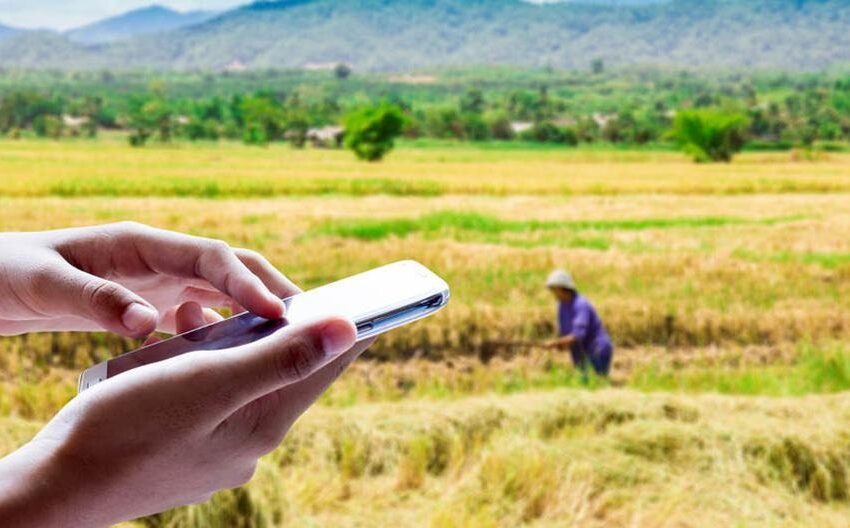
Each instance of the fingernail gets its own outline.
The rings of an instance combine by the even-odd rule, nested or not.
[[[336,357],[350,350],[355,343],[355,332],[353,332],[349,325],[338,323],[332,323],[325,326],[322,331],[322,341],[325,354],[330,357]]]
[[[125,327],[132,331],[146,331],[155,325],[158,315],[154,310],[138,303],[132,303],[125,311],[122,317],[122,322]]]
[[[280,312],[281,316],[285,315],[286,308],[285,304],[281,299],[276,296],[272,295],[268,295],[269,301],[279,306],[280,308]]]

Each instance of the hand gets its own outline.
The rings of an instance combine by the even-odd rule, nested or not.
[[[276,448],[295,421],[371,342],[354,345],[356,330],[350,321],[330,317],[313,323],[289,327],[259,342],[237,348],[213,352],[196,352],[130,371],[95,386],[74,399],[26,446],[0,462],[0,525],[25,527],[104,526],[207,500],[215,491],[242,485],[251,478],[258,458]],[[209,322],[199,306],[191,303],[178,309],[178,332]]]
[[[241,249],[234,249],[220,241],[189,236],[132,223],[121,223],[104,226],[35,233],[16,233],[0,234],[0,335],[13,335],[37,331],[85,331],[106,330],[132,337],[144,337],[156,330],[171,332],[175,330],[174,312],[181,303],[193,301],[207,307],[231,307],[240,312],[243,307],[261,316],[273,319],[283,316],[284,307],[281,299],[300,291],[257,253]]]
[[[549,340],[544,343],[545,348],[562,350],[570,348],[574,342],[574,338],[571,336],[567,336],[556,339]]]

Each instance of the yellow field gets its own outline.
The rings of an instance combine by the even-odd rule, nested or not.
[[[296,428],[291,439],[265,461],[256,480],[244,490],[222,494],[212,504],[145,520],[151,526],[371,526],[392,523],[419,526],[846,526],[850,459],[841,425],[850,417],[850,398],[832,394],[850,386],[850,251],[850,156],[829,155],[815,162],[794,162],[788,153],[745,155],[731,165],[698,166],[673,153],[495,149],[446,146],[401,149],[380,165],[361,164],[342,152],[217,145],[157,147],[136,151],[109,139],[101,142],[0,142],[0,230],[32,230],[130,220],[206,236],[257,249],[304,287],[312,287],[391,260],[415,258],[443,274],[453,287],[453,305],[437,317],[382,339],[367,361],[360,362]],[[73,394],[72,381],[79,369],[135,344],[106,336],[57,335],[0,340],[2,447],[8,451],[25,440]],[[555,307],[541,283],[555,266],[569,267],[600,311],[620,349],[614,367],[615,389],[583,390],[564,356],[511,345],[552,336]],[[685,395],[681,393],[724,392],[738,396]],[[754,398],[743,394],[784,395],[784,399]]]
[[[238,145],[184,145],[130,150],[125,141],[111,138],[100,142],[0,142],[0,174],[10,175],[0,194],[7,196],[83,195],[166,196],[171,195],[259,197],[273,195],[345,194],[364,195],[379,193],[406,195],[483,194],[500,196],[536,194],[551,195],[661,193],[690,194],[734,194],[850,191],[847,154],[822,154],[816,163],[800,162],[790,153],[745,154],[731,165],[693,165],[686,156],[663,152],[595,151],[544,148],[528,150],[439,146],[397,151],[381,164],[354,163],[350,153],[338,151],[294,151],[282,145],[263,149]]]

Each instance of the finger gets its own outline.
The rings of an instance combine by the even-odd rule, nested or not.
[[[175,317],[176,334],[182,334],[203,326],[207,324],[203,309],[199,304],[193,302],[189,302],[181,305],[176,312]]]
[[[187,360],[210,373],[208,382],[214,386],[218,395],[210,405],[221,404],[221,421],[243,406],[265,395],[307,378],[353,347],[356,340],[356,329],[350,320],[334,317],[288,327],[263,340],[245,346],[221,351],[214,355],[198,356]]]
[[[285,299],[302,292],[302,290],[281,273],[267,259],[257,252],[245,249],[237,248],[234,251],[238,258],[276,295],[281,298]]]
[[[202,308],[203,320],[203,324],[198,318],[194,322],[178,323],[178,312],[184,304],[181,304],[170,309],[161,316],[158,328],[162,331],[174,334],[179,334],[194,330],[199,327],[219,322],[224,319],[219,313],[212,309],[208,308]]]
[[[179,298],[179,302],[183,303],[188,302],[195,302],[205,307],[222,308],[230,308],[235,304],[239,305],[231,298],[227,295],[216,290],[212,290],[194,287],[188,287],[184,289]]]
[[[241,261],[227,244],[221,241],[191,236],[134,224],[120,224],[115,228],[123,230],[120,234],[131,240],[133,248],[148,267],[155,272],[182,277],[204,279],[220,291],[229,296],[255,314],[271,319],[277,319],[283,316],[284,306],[281,300],[269,290],[260,278],[256,275]]]
[[[41,307],[42,313],[61,316],[76,316],[95,322],[102,328],[129,337],[141,338],[153,333],[156,328],[158,313],[148,302],[128,289],[118,284],[85,272],[63,262],[33,275],[33,286],[39,299],[51,299]]]

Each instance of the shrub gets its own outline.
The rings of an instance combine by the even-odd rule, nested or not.
[[[573,145],[578,144],[578,137],[575,131],[558,127],[552,123],[546,122],[542,122],[536,124],[530,129],[521,134],[521,138],[526,141],[531,141],[545,143],[555,143]]]
[[[50,115],[41,115],[34,120],[33,128],[37,135],[45,138],[58,139],[62,137],[64,129],[63,121],[58,116]]]
[[[394,141],[402,132],[405,122],[404,115],[399,107],[388,103],[381,103],[380,105],[362,108],[351,113],[344,119],[344,125],[346,132],[345,144],[347,148],[351,149],[359,159],[369,161],[379,161],[394,148]]]
[[[735,153],[740,152],[745,143],[745,132],[748,126],[748,121],[746,117],[740,114],[707,109],[682,111],[676,117],[669,136],[679,144],[683,151],[692,156],[697,163],[710,162],[729,162]]]

